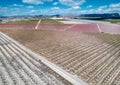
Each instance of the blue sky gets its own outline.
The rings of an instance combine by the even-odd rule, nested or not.
[[[45,15],[62,14],[83,14],[90,13],[88,14],[97,13],[116,13],[114,12],[120,13],[120,0],[0,0],[0,15],[8,16],[19,15],[39,15],[43,14]]]

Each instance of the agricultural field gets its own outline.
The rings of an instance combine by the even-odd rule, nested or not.
[[[119,59],[120,53],[120,35],[111,34],[93,33],[85,33],[68,31],[64,31],[46,30],[21,30],[15,29],[13,30],[10,29],[6,30],[1,30],[2,32],[7,34],[8,35],[21,43],[27,47],[38,53],[43,56],[47,59],[65,70],[70,73],[78,77],[89,84],[94,85],[119,85],[120,83],[120,57]]]
[[[35,29],[36,26],[39,20],[39,19],[31,19],[29,20],[13,20],[12,22],[12,20],[6,23],[2,24],[0,24],[0,29],[17,29],[15,28],[20,29]],[[40,19],[40,24],[39,22],[38,29],[40,29],[47,30],[45,29],[50,30],[54,30],[58,29],[59,30],[69,27],[71,25],[64,24],[58,21],[59,20],[47,19]]]
[[[120,25],[119,24],[107,23],[100,23],[99,26],[102,32],[106,33],[115,34],[120,34]]]
[[[1,33],[0,34],[0,67],[0,85],[72,85],[71,83],[66,80],[60,75],[50,68],[45,64],[43,62],[38,56],[33,54],[32,52],[27,50],[19,44],[5,35]]]
[[[44,24],[40,23],[37,28],[37,29],[44,30],[52,30],[65,31],[69,31],[84,32],[95,32],[99,33],[99,30],[96,24]],[[36,26],[36,24],[0,24],[0,29],[25,29],[34,30]]]

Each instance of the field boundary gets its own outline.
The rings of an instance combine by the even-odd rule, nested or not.
[[[27,52],[33,55],[34,55],[37,60],[42,62],[54,71],[67,80],[74,85],[89,85],[75,76],[73,75],[72,75],[59,67],[56,65],[47,60],[42,56],[36,53],[35,53],[31,50],[20,44],[20,43],[9,37],[5,34],[1,32],[0,33],[1,34],[6,37],[6,38],[10,40],[22,49]]]
[[[100,33],[102,32],[100,27],[98,23],[97,25],[98,29]]]
[[[39,24],[41,23],[41,19],[40,19],[35,27],[35,29],[38,29]]]
[[[72,24],[74,25],[68,26],[68,27],[63,29],[63,31],[67,31],[67,30],[72,28],[72,27],[76,26],[76,24]]]

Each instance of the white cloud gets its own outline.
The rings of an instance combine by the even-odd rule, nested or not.
[[[113,3],[115,4],[111,4],[107,7],[106,8],[106,9],[102,11],[105,11],[107,13],[119,13],[120,15],[120,3],[115,3],[117,4]]]
[[[99,9],[103,9],[107,8],[107,5],[103,6],[100,6]]]
[[[93,6],[92,5],[88,5],[87,8],[92,8]]]
[[[102,12],[104,10],[106,10],[104,9],[108,7],[105,5],[106,6],[101,6],[95,11]]]
[[[43,4],[44,3],[39,0],[22,0],[23,3],[32,4],[37,4],[35,5],[39,4]]]
[[[77,6],[81,5],[86,1],[84,0],[59,0],[60,3],[64,5],[70,6],[74,7],[72,6]]]
[[[54,0],[41,0],[41,2],[52,2]]]
[[[120,3],[116,3],[118,4],[112,4],[108,7],[113,8],[120,8]]]
[[[114,13],[116,12],[120,14],[120,3],[112,4],[111,4],[107,6],[108,5],[101,6],[95,9],[93,9],[92,5],[89,5],[86,7],[90,9],[88,10],[89,9],[85,9],[85,10],[80,7],[80,5],[82,5],[85,1],[86,0],[81,1],[83,0],[58,0],[61,1],[63,2],[61,3],[65,2],[64,4],[68,5],[66,6],[70,6],[70,7],[66,9],[67,8],[61,8],[56,5],[60,3],[59,2],[55,2],[53,3],[54,7],[53,8],[43,9],[34,9],[34,6],[32,5],[26,6],[18,4],[14,4],[13,3],[12,8],[6,7],[0,7],[0,15],[9,15],[7,16],[13,15],[17,15],[15,14],[22,15],[36,15],[43,14],[47,15],[58,14],[74,14],[72,15],[77,14],[85,14],[89,13],[87,14],[98,13]],[[50,2],[54,0],[33,0],[35,1],[33,2],[40,3],[36,1],[40,1],[41,2],[40,4],[45,2],[47,2],[45,1]],[[21,8],[18,6],[23,6],[27,8],[28,8],[30,9],[22,10],[24,9],[23,7]],[[32,0],[25,0],[27,1],[34,1]],[[82,1],[81,3],[79,2]],[[32,2],[30,3],[33,4]],[[67,3],[68,2],[70,3]],[[72,2],[74,3],[71,3]]]
[[[98,13],[102,14],[100,13],[119,13],[120,15],[120,8],[118,2],[117,4],[113,4],[108,6],[107,5],[101,6],[97,7],[99,8],[93,9],[92,6],[88,6],[91,7],[89,10],[85,9],[84,11],[84,9],[80,9],[80,6],[76,5],[78,6],[72,6],[71,8],[65,9],[60,9],[62,8],[57,9],[57,8],[58,7],[54,8],[54,10],[52,9],[44,11],[45,14],[87,14]],[[91,8],[92,8],[92,9],[91,10]],[[56,9],[57,10],[55,10],[55,9]]]
[[[97,9],[92,9],[88,10],[87,14],[88,13],[119,13],[120,15],[120,3],[116,3],[118,4],[110,4],[108,7],[107,5],[98,7]]]
[[[85,13],[86,11],[87,10],[84,11],[80,9],[79,10],[71,8],[66,9],[68,10],[61,8],[63,9],[59,9],[58,11],[58,8],[54,8],[54,10],[52,7],[51,9],[45,10],[43,10],[42,14],[47,14],[51,15],[54,14],[60,14],[65,15],[69,14],[70,15],[74,15],[78,14],[79,15],[81,13]]]
[[[31,10],[31,13],[36,12],[36,10]]]
[[[20,14],[19,11],[20,13],[20,9],[18,8],[14,8],[4,7],[0,7],[0,15],[10,16],[13,15]]]
[[[34,6],[27,6],[27,8],[34,8]]]
[[[115,12],[120,13],[120,3],[115,3],[117,4],[110,4],[108,9],[106,10],[109,12]]]
[[[13,6],[19,7],[23,7],[25,5],[17,4],[13,4]]]
[[[94,10],[92,9],[90,9],[89,12],[94,12]]]
[[[60,8],[58,7],[55,7],[51,8],[51,10],[60,10]]]
[[[80,9],[80,7],[78,6],[74,6],[73,9]]]
[[[57,5],[58,3],[59,2],[54,2],[53,5]]]
[[[45,2],[52,2],[54,0],[22,0],[23,3],[32,4],[37,4],[35,5],[42,4]]]

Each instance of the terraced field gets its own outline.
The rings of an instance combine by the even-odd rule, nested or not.
[[[71,83],[70,83],[62,77],[47,66],[36,56],[31,53],[30,53],[17,44],[9,38],[4,35],[0,33],[0,85],[71,85]]]
[[[10,31],[2,31],[4,32],[12,37],[22,43],[26,46],[39,53],[49,60],[50,61],[51,61],[59,66],[74,75],[75,75],[86,82],[92,85],[119,85],[120,83],[120,35],[103,34],[95,33],[86,33],[74,32],[70,32],[66,31],[66,32],[61,31],[57,31],[33,30],[17,30],[12,31],[8,30]]]

